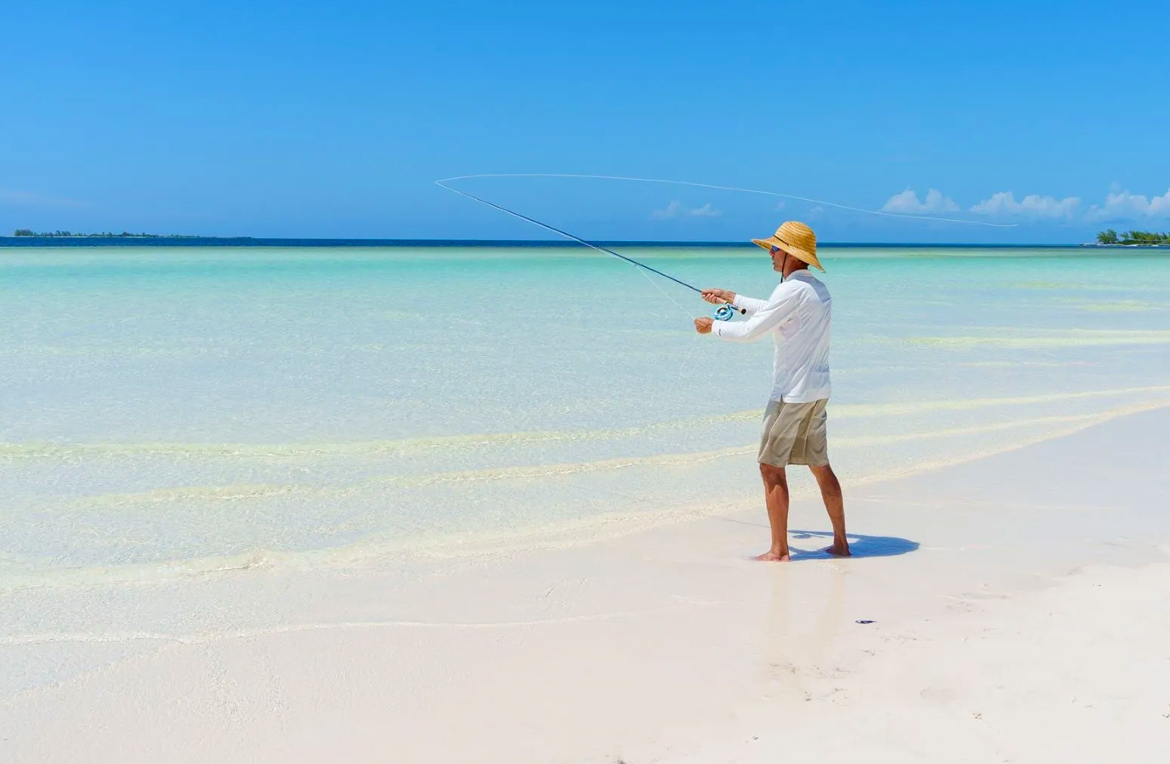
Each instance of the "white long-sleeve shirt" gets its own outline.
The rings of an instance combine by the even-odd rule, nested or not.
[[[805,269],[793,273],[780,283],[766,301],[739,295],[734,300],[735,307],[744,309],[750,318],[740,322],[713,322],[712,333],[731,341],[751,341],[771,333],[775,343],[772,400],[796,403],[830,398],[829,354],[831,334],[831,297],[825,285]]]

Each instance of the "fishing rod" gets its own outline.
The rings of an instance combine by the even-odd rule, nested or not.
[[[435,180],[435,184],[445,189],[490,207],[595,250],[615,257],[662,277],[702,295],[703,290],[677,278],[636,260],[607,248],[587,241],[570,233],[515,211],[446,184],[444,180]],[[729,302],[725,302],[714,309],[714,318],[723,321],[730,320],[735,312],[746,315],[746,310],[736,307]]]

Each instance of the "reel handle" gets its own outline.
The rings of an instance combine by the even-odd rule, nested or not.
[[[727,321],[731,319],[735,313],[746,314],[746,310],[734,307],[731,303],[723,303],[715,308],[713,313],[715,320],[722,321]]]

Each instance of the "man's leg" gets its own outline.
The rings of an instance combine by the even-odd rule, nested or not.
[[[842,487],[829,464],[821,466],[809,466],[817,481],[820,488],[825,506],[830,518],[833,530],[833,544],[824,551],[837,556],[847,556],[851,554],[846,536]]]
[[[789,492],[786,479],[785,468],[762,463],[759,466],[764,485],[766,504],[771,532],[771,546],[768,552],[754,558],[761,561],[786,561],[790,560],[787,536],[787,525],[789,506]]]

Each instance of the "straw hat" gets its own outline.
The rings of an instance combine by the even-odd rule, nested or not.
[[[752,242],[765,249],[770,250],[774,246],[786,252],[790,255],[823,271],[824,271],[816,255],[816,236],[810,227],[803,223],[794,221],[786,221],[779,227],[774,235],[766,239],[752,239]]]

